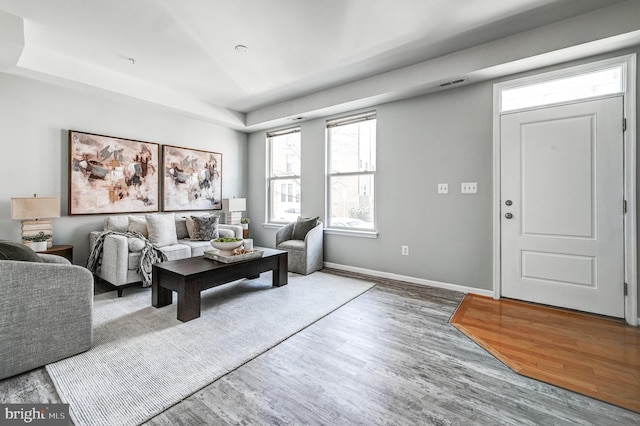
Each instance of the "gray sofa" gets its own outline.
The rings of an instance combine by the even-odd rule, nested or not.
[[[45,263],[8,260],[0,260],[0,327],[2,334],[0,341],[0,379],[8,377],[45,365],[90,349],[92,345],[93,276],[87,269],[73,265],[63,257],[43,254],[38,254]]]
[[[107,235],[104,239],[101,265],[99,270],[95,271],[95,275],[118,288],[118,296],[122,296],[122,292],[125,286],[144,281],[141,275],[138,271],[140,263],[141,252],[136,250],[130,238],[120,235]],[[203,241],[190,240],[188,233],[185,216],[189,218],[189,214],[174,214],[175,220],[175,233],[174,237],[175,243],[164,245],[157,247],[167,256],[167,260],[176,260],[191,257],[202,256],[205,250],[210,250],[212,247],[209,240]],[[136,223],[145,222],[145,216],[109,216],[104,220],[103,229],[119,232],[136,229],[132,224]],[[242,226],[236,225],[217,224],[221,236],[242,238]],[[93,249],[97,238],[103,231],[92,231],[89,236],[90,249]],[[150,235],[149,239],[153,242]]]

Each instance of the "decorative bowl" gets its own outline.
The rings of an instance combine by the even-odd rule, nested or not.
[[[240,247],[243,243],[242,238],[237,241],[227,242],[216,242],[215,240],[211,240],[210,243],[214,248],[220,250],[221,254],[228,255],[232,254],[235,249]]]

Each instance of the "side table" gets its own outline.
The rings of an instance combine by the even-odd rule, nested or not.
[[[73,245],[54,245],[45,251],[39,253],[42,253],[56,255],[61,256],[67,259],[73,263]]]

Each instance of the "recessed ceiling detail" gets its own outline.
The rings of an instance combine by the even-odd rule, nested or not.
[[[0,0],[0,70],[65,86],[76,85],[79,90],[103,90],[171,108],[229,127],[247,131],[285,123],[289,117],[303,116],[309,118],[366,107],[402,97],[415,96],[463,75],[474,83],[483,79],[476,73],[488,68],[494,77],[498,66],[517,64],[534,56],[640,31],[640,2],[629,0],[521,0],[506,2],[491,0],[459,0],[453,9],[444,1],[406,0],[401,8],[387,0],[302,2],[273,0],[247,0],[240,2],[217,0],[194,0],[187,2],[144,0],[133,2],[92,2],[88,8],[85,0],[64,0],[64,7],[55,7],[50,0]],[[124,72],[120,61],[113,61],[114,52],[127,52],[126,60],[136,67]],[[251,55],[240,61],[238,55],[251,45]],[[17,27],[23,40],[13,43]],[[621,42],[632,44],[635,33]],[[556,56],[556,63],[573,58]]]

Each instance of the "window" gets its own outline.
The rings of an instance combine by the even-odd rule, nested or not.
[[[274,223],[284,223],[295,221],[300,213],[300,143],[301,137],[300,127],[267,133],[267,139],[269,164],[268,190],[268,221]]]
[[[501,113],[521,109],[606,95],[624,92],[622,64],[610,68],[578,74],[567,77],[546,80],[541,82],[503,89],[500,94]]]
[[[375,231],[375,209],[374,198],[375,190],[374,183],[376,164],[376,112],[371,112],[365,113],[333,120],[327,121],[328,167],[328,188],[327,195],[328,227],[365,231]]]

